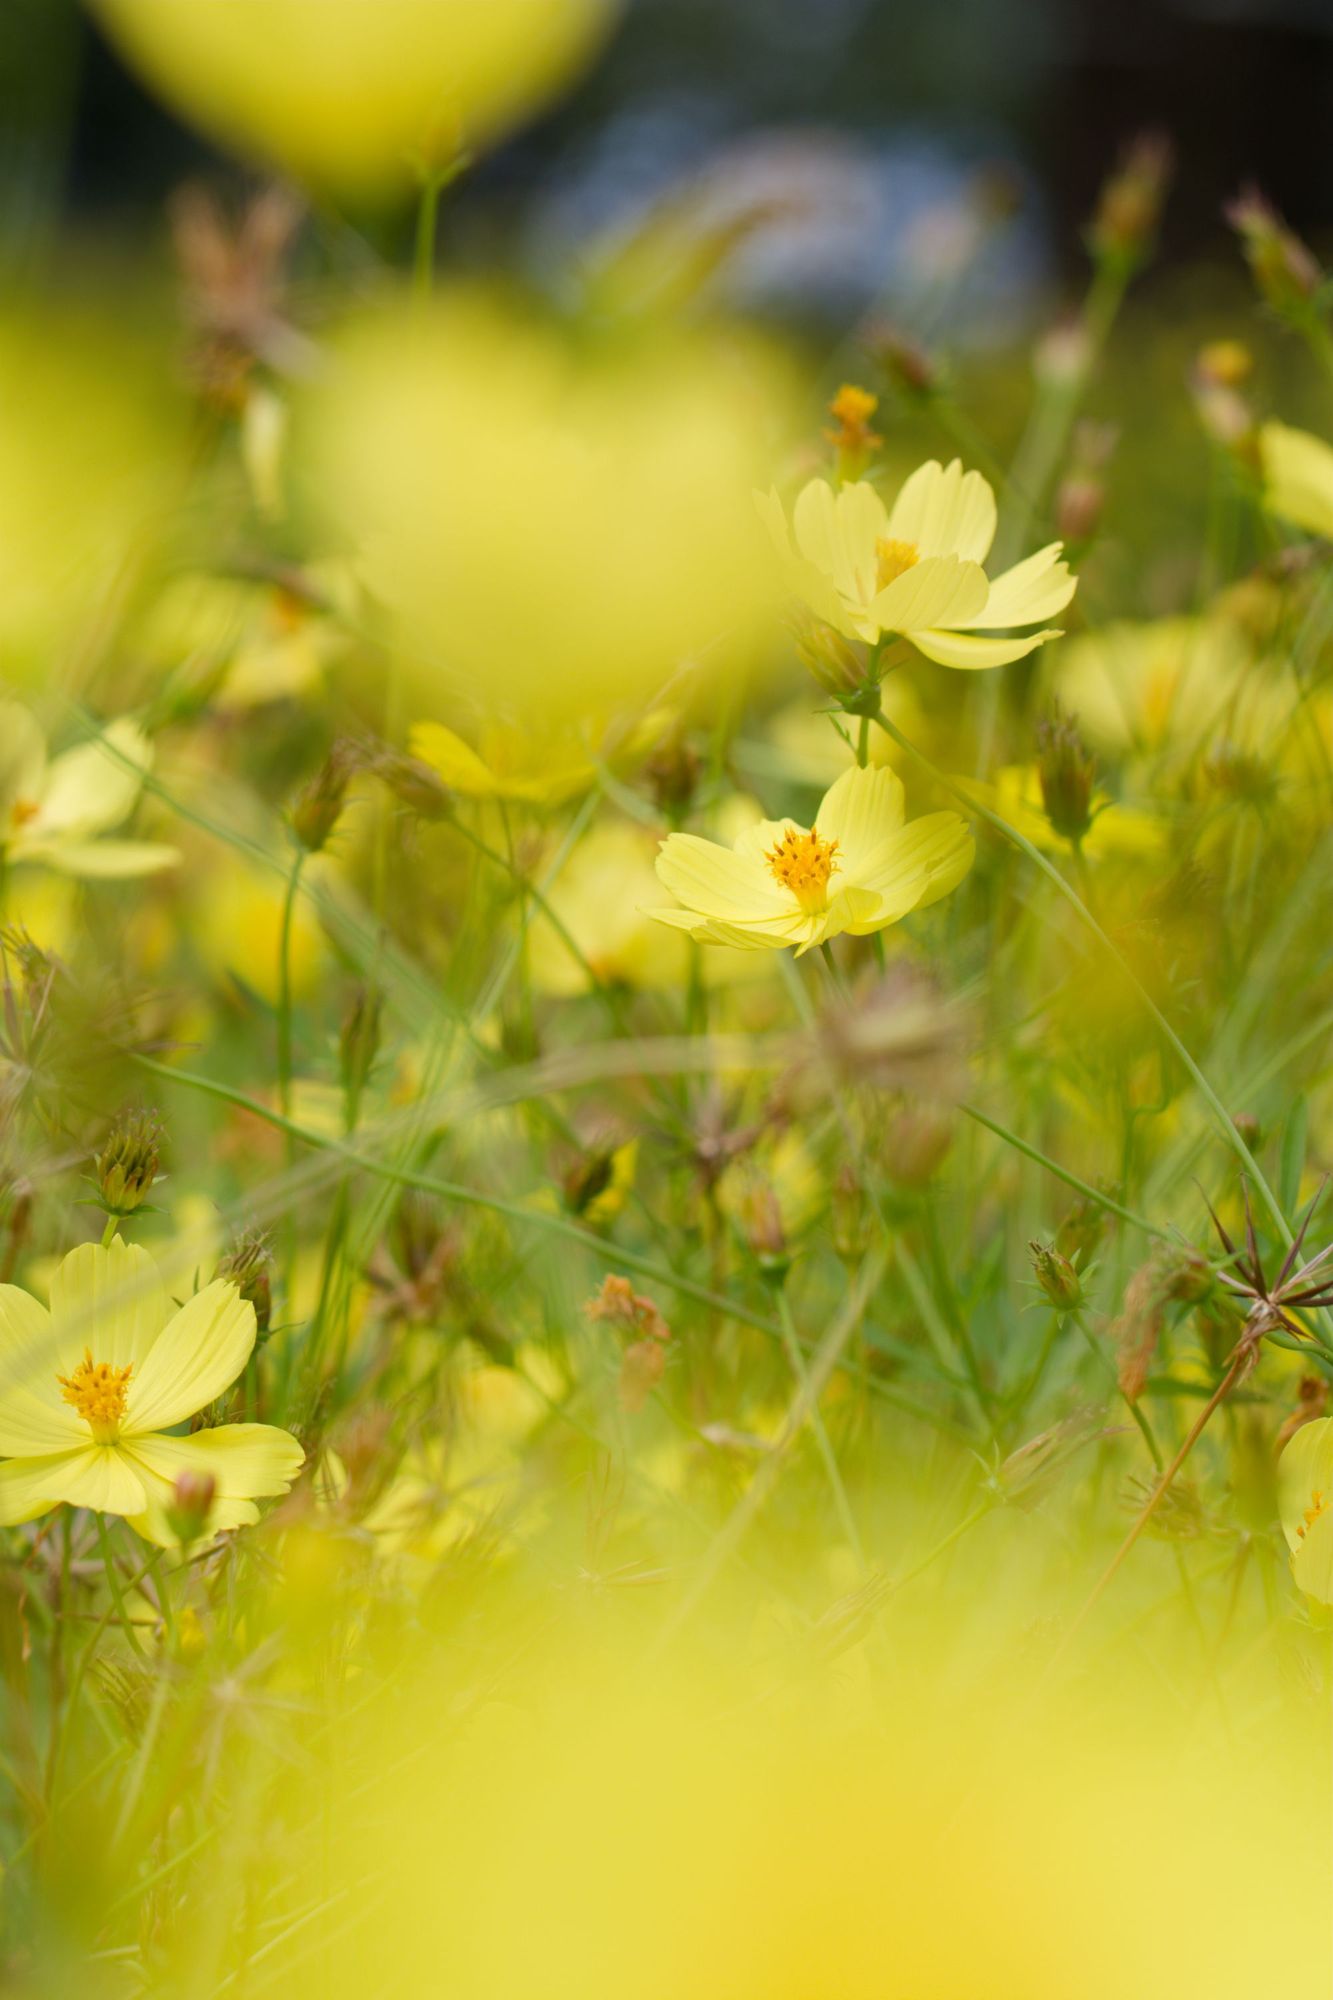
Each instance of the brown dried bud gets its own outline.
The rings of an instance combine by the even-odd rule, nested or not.
[[[1174,150],[1168,137],[1161,133],[1141,133],[1126,147],[1117,166],[1103,186],[1089,234],[1089,245],[1095,257],[1131,270],[1137,267],[1151,250],[1174,167]]]
[[[1249,187],[1225,207],[1225,217],[1241,238],[1242,249],[1261,295],[1274,311],[1289,319],[1306,320],[1325,276],[1321,267],[1306,245],[1288,229],[1282,219],[1257,188]]]
[[[383,750],[375,757],[371,768],[405,807],[419,818],[433,822],[447,816],[451,797],[441,778],[422,760],[393,751]]]
[[[1168,1304],[1177,1303],[1197,1306],[1207,1301],[1214,1288],[1213,1274],[1206,1260],[1198,1251],[1161,1246],[1130,1278],[1125,1295],[1124,1310],[1111,1329],[1118,1351],[1118,1379],[1122,1392],[1132,1403],[1142,1393],[1164,1326]]]
[[[923,347],[890,323],[876,321],[862,332],[861,343],[896,390],[908,400],[925,401],[935,394],[941,384],[941,374],[938,365]]]
[[[589,1320],[606,1322],[636,1336],[622,1356],[618,1393],[623,1408],[632,1412],[641,1408],[665,1371],[666,1351],[672,1337],[668,1326],[652,1299],[634,1292],[628,1278],[608,1274],[599,1292],[584,1304],[584,1313]]]
[[[310,853],[321,851],[331,836],[344,807],[348,784],[359,758],[354,746],[344,743],[335,744],[324,762],[308,781],[294,803],[291,814],[292,830],[299,844]]]
[[[767,1180],[755,1179],[746,1188],[741,1207],[742,1225],[748,1246],[763,1271],[771,1277],[783,1278],[790,1265],[790,1256],[781,1207],[775,1190]]]

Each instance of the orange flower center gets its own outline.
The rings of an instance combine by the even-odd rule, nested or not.
[[[1329,1507],[1330,1500],[1321,1490],[1315,1490],[1312,1494],[1312,1503],[1304,1512],[1302,1524],[1298,1526],[1296,1531],[1298,1539],[1303,1539],[1308,1530]]]
[[[824,906],[828,881],[837,866],[838,840],[824,840],[813,827],[805,832],[789,828],[765,857],[776,880],[794,894],[805,910],[819,910]]]
[[[85,1350],[84,1358],[68,1377],[57,1376],[63,1399],[90,1425],[95,1441],[111,1442],[117,1435],[126,1410],[127,1388],[132,1372],[132,1363],[119,1370],[106,1362],[94,1362],[90,1348]]]
[[[19,797],[13,804],[11,810],[11,819],[14,827],[22,827],[34,819],[40,811],[40,805],[35,801]]]
[[[881,591],[916,564],[920,558],[919,546],[914,542],[891,537],[882,537],[877,540],[876,547],[877,563],[877,585]]]

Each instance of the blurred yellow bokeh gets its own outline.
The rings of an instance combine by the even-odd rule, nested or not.
[[[615,16],[616,0],[90,0],[95,12],[127,59],[173,107],[230,147],[274,164],[319,187],[371,196],[409,182],[420,171],[447,167],[460,150],[487,142],[519,122],[575,75]]]

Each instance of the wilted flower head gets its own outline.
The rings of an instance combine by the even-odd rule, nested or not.
[[[1150,252],[1174,166],[1174,149],[1169,138],[1163,133],[1144,133],[1129,142],[1117,166],[1103,186],[1090,231],[1090,245],[1096,257],[1114,261],[1129,270],[1136,268]]]

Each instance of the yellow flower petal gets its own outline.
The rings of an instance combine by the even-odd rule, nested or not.
[[[1048,642],[1064,636],[1059,630],[1051,629],[1020,638],[989,638],[935,629],[914,632],[910,634],[911,643],[926,657],[939,664],[959,669],[976,670],[1000,666],[1024,657]]]
[[[278,1427],[256,1423],[241,1423],[221,1426],[178,1437],[155,1435],[128,1437],[123,1448],[138,1467],[162,1480],[172,1489],[179,1474],[186,1471],[212,1475],[219,1497],[242,1500],[285,1494],[304,1462],[304,1452],[295,1438]]]
[[[1333,447],[1311,434],[1273,421],[1261,427],[1259,444],[1265,484],[1265,500],[1271,511],[1314,534],[1333,538]]]
[[[809,481],[798,496],[793,509],[793,529],[799,553],[832,580],[838,591],[855,602],[866,603],[874,593],[878,560],[876,543],[886,532],[885,509],[878,493],[865,481],[842,486],[835,495],[827,481],[818,478]]]
[[[935,623],[990,631],[1033,624],[1056,615],[1067,606],[1077,590],[1077,580],[1060,558],[1062,543],[1049,545],[1001,574],[990,583],[988,597],[980,612],[961,618],[931,620]]]
[[[0,1455],[34,1456],[64,1451],[88,1442],[88,1428],[61,1396],[57,1376],[56,1344],[50,1315],[39,1303],[19,1287],[0,1285]]]
[[[136,1380],[171,1308],[155,1262],[146,1250],[115,1238],[109,1246],[85,1244],[66,1255],[53,1276],[50,1293],[53,1346],[52,1374],[70,1372],[91,1348],[95,1359],[117,1368],[134,1367]]]
[[[228,1388],[240,1374],[253,1348],[256,1332],[255,1311],[231,1283],[217,1279],[191,1298],[164,1326],[130,1384],[122,1436],[137,1443],[144,1433],[164,1429],[198,1412]]]
[[[0,1465],[0,1524],[15,1525],[62,1503],[123,1515],[138,1513],[146,1503],[143,1483],[116,1444],[88,1444],[78,1449],[36,1458],[14,1458]]]
[[[1277,1473],[1279,1510],[1284,1534],[1290,1549],[1295,1553],[1304,1539],[1298,1532],[1317,1492],[1333,1501],[1333,1418],[1321,1418],[1303,1425],[1293,1434],[1280,1456]]]
[[[179,849],[167,844],[114,840],[62,841],[24,841],[16,852],[16,858],[40,864],[68,875],[85,879],[131,879],[180,865],[183,857]]]
[[[0,699],[0,820],[7,835],[14,806],[20,801],[35,803],[40,794],[46,762],[45,742],[40,728],[30,711],[22,703]]]
[[[447,785],[469,797],[486,798],[494,797],[498,789],[494,775],[466,742],[453,731],[438,723],[423,722],[413,725],[409,737],[409,752],[433,769]]]
[[[887,533],[890,538],[916,543],[923,556],[953,554],[975,563],[983,563],[994,539],[997,517],[993,491],[980,472],[964,472],[958,459],[945,466],[934,460],[918,468],[904,484],[889,515]]]
[[[889,836],[902,826],[904,815],[904,790],[900,779],[887,765],[861,769],[854,766],[843,772],[821,801],[814,821],[821,838],[838,841],[839,884],[862,881],[862,864],[873,858]]]
[[[868,612],[879,630],[912,633],[925,627],[962,625],[983,612],[987,601],[988,586],[984,571],[975,562],[963,561],[953,555],[927,556],[902,573],[872,599]]]
[[[79,745],[55,758],[47,769],[30,831],[34,842],[46,840],[52,835],[90,836],[120,824],[129,815],[141,790],[142,774],[152,763],[151,745],[136,725],[124,718],[109,725],[100,740]]]
[[[656,872],[663,885],[685,905],[706,917],[727,921],[778,918],[791,913],[794,899],[779,886],[760,855],[739,853],[695,835],[673,832],[663,843],[656,860]]]

